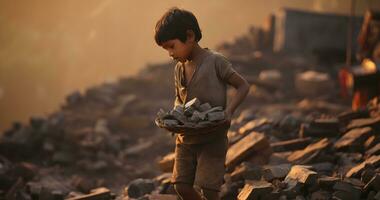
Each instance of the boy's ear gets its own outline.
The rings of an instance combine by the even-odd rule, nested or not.
[[[186,31],[187,41],[192,42],[196,41],[195,40],[195,35],[194,31],[189,29],[189,30]]]

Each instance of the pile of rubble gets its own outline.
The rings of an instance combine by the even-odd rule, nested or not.
[[[226,200],[233,199],[245,200],[262,199],[268,200],[273,199],[310,199],[314,200],[333,199],[380,199],[380,137],[377,133],[380,129],[380,104],[374,99],[365,110],[344,112],[334,117],[321,117],[302,123],[287,123],[297,129],[298,135],[287,135],[280,140],[273,130],[277,129],[286,130],[285,122],[280,123],[262,118],[258,119],[244,111],[238,118],[234,120],[232,130],[228,133],[230,145],[226,158],[227,173],[225,177],[225,183],[222,188],[221,197]],[[167,172],[158,177],[162,184],[152,193],[174,194],[173,187],[169,184],[170,174],[174,161],[174,153],[170,153],[159,162],[162,171]]]
[[[160,174],[159,169],[151,166],[146,160],[155,160],[175,147],[170,136],[163,130],[158,129],[154,124],[154,111],[171,104],[170,93],[166,88],[172,88],[170,81],[170,63],[166,63],[163,67],[155,67],[147,72],[143,72],[136,78],[123,78],[114,83],[107,83],[87,89],[85,92],[75,92],[67,96],[66,101],[60,110],[45,117],[32,117],[29,124],[14,123],[13,127],[2,133],[0,143],[0,199],[26,200],[31,199],[62,199],[66,198],[83,199],[105,199],[122,195],[125,185],[136,178],[143,177],[149,178]],[[150,73],[164,73],[168,75],[162,80],[158,77],[154,79],[150,78]],[[165,89],[155,88],[156,81],[167,85]],[[147,93],[140,89],[142,87],[151,91]]]

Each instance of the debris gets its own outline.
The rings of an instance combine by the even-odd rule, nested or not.
[[[240,200],[247,200],[264,199],[264,196],[271,192],[272,192],[273,188],[272,184],[265,181],[250,181],[246,183],[244,187],[239,194],[237,199]]]
[[[288,157],[288,161],[297,164],[306,164],[310,162],[321,153],[321,151],[328,147],[329,143],[328,139],[327,138],[323,138],[325,139],[322,139],[317,142],[313,143],[309,145],[305,148],[303,150],[299,150],[295,151]]]
[[[254,153],[262,151],[264,149],[270,149],[270,147],[269,143],[264,135],[260,133],[254,132],[252,132],[233,145],[228,149],[226,157],[226,165],[227,169],[232,170],[234,167]],[[256,155],[259,156],[261,155]]]

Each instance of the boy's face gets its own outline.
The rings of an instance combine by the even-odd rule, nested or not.
[[[172,59],[182,63],[186,62],[191,52],[192,47],[192,43],[187,40],[184,44],[181,40],[177,39],[173,39],[171,40],[170,40],[163,42],[161,46],[166,50],[168,51],[169,55]]]

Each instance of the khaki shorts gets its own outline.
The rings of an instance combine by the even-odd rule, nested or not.
[[[175,160],[173,172],[171,181],[173,184],[177,183],[181,183],[200,186],[199,188],[219,191],[221,186],[224,182],[225,166],[226,153],[228,148],[228,141],[227,137],[223,137],[211,142],[200,144],[186,144],[176,141],[175,156]]]

